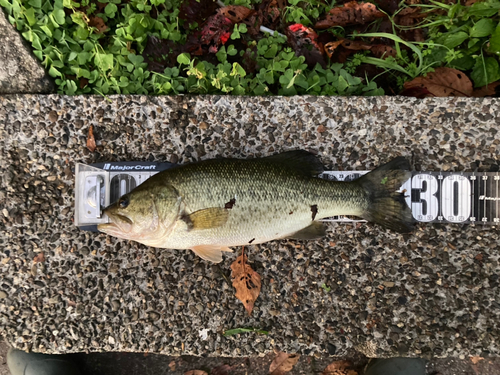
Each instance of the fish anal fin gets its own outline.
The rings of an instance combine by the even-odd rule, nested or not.
[[[191,229],[208,229],[220,227],[226,223],[228,219],[229,213],[225,208],[214,207],[199,210],[187,215],[188,219],[185,221],[189,221],[188,225],[189,225]]]
[[[228,247],[217,245],[199,245],[191,248],[192,251],[203,259],[215,263],[220,263],[222,260],[222,251],[227,252],[232,252],[232,250]]]
[[[325,227],[322,222],[314,221],[313,223],[305,228],[286,237],[292,239],[307,240],[316,239],[326,236],[326,231]]]
[[[306,176],[316,176],[324,171],[324,167],[320,160],[313,154],[309,152],[302,150],[296,150],[294,151],[290,151],[275,155],[264,158],[264,160],[273,162],[281,164],[285,166]]]

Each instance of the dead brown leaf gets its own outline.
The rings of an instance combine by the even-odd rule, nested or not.
[[[191,370],[186,372],[185,371],[184,375],[208,375],[208,373],[204,371],[200,370]]]
[[[171,371],[175,371],[176,367],[176,363],[175,361],[171,361],[168,366],[170,370]]]
[[[254,305],[254,304],[260,293],[261,287],[261,276],[251,268],[247,263],[247,256],[245,255],[243,250],[241,255],[232,263],[231,267],[233,280],[232,281],[233,286],[236,290],[235,296],[242,302],[249,315],[251,315]]]
[[[489,84],[485,86],[475,89],[472,94],[473,97],[479,97],[496,96],[500,95],[500,81],[498,81]]]
[[[352,363],[348,361],[342,360],[338,361],[335,361],[330,364],[323,370],[322,375],[357,375],[359,374],[355,371],[351,369],[352,365]]]
[[[413,41],[424,41],[425,39],[424,33],[422,28],[412,27],[417,25],[429,13],[423,13],[419,7],[406,7],[395,16],[394,21],[395,24],[405,28],[398,33],[406,40]]]
[[[375,5],[371,3],[359,3],[356,1],[352,1],[344,4],[344,6],[332,8],[326,16],[326,20],[320,20],[315,24],[315,28],[324,29],[335,26],[362,25],[371,22],[375,19],[385,17],[385,14],[379,11]]]
[[[46,258],[45,260],[44,252],[41,252],[39,253],[34,257],[33,262],[36,263],[40,263],[45,262]]]
[[[478,362],[482,360],[484,360],[484,358],[479,356],[472,356],[474,357],[470,357],[471,362],[475,365],[477,365]]]
[[[340,40],[336,41],[327,43],[324,47],[325,51],[329,58],[332,58],[332,56],[336,50],[338,46],[339,46],[342,44],[342,40]]]
[[[107,26],[102,18],[97,16],[92,16],[88,18],[90,19],[89,20],[88,24],[89,26],[97,28],[99,34],[102,33],[103,33],[108,30],[108,26]]]
[[[210,375],[229,375],[230,373],[233,369],[233,367],[226,364],[214,368],[210,371]]]
[[[87,141],[86,145],[89,150],[89,151],[94,152],[96,148],[95,137],[94,139],[93,129],[93,125],[90,125],[88,133]]]
[[[241,22],[256,12],[256,11],[248,8],[244,6],[240,6],[230,5],[219,9],[219,12],[229,19],[234,23],[239,23]]]
[[[269,370],[269,374],[274,375],[281,375],[289,372],[298,361],[301,355],[297,354],[289,354],[282,352],[277,352],[276,356],[270,366]]]
[[[428,90],[433,95],[439,97],[446,97],[450,96],[463,97],[471,96],[473,92],[473,86],[471,81],[463,72],[451,68],[441,67],[436,69],[433,73],[428,73],[426,77],[418,77],[404,84],[405,91],[413,88],[418,87]]]
[[[370,50],[374,56],[378,57],[379,58],[387,58],[390,56],[394,57],[398,56],[396,51],[393,47],[381,44],[375,44],[377,45],[372,45]]]
[[[347,39],[341,39],[341,40],[330,42],[325,45],[324,49],[330,60],[337,49],[337,47],[341,46],[350,51],[370,50],[374,56],[381,58],[386,58],[390,56],[395,57],[397,54],[394,48],[390,46],[382,44],[372,44],[361,41],[355,41]],[[348,55],[354,52],[347,52]]]

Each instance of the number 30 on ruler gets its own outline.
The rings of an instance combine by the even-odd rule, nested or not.
[[[462,175],[451,175],[447,176],[426,174],[422,173],[416,175],[410,180],[403,185],[403,189],[414,192],[406,195],[406,200],[411,209],[415,219],[422,222],[442,221],[455,222],[463,222],[471,219],[471,198],[472,194],[471,183],[468,178]]]

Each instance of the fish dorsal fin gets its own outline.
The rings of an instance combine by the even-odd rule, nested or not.
[[[282,164],[288,168],[299,172],[304,175],[309,176],[316,176],[324,171],[324,167],[320,160],[313,154],[309,152],[302,150],[297,150],[293,151],[290,151],[275,155],[264,158],[264,160],[278,163]]]
[[[222,260],[222,251],[227,252],[232,252],[231,248],[218,245],[201,245],[197,246],[194,246],[191,250],[203,259],[215,263],[220,263]]]
[[[320,238],[326,235],[326,229],[322,222],[314,221],[313,223],[300,231],[296,232],[286,238],[305,240],[308,240]]]
[[[213,207],[209,208],[203,209],[193,212],[185,217],[185,221],[187,222],[190,229],[208,229],[215,228],[219,227],[223,225],[227,222],[229,213],[225,208],[217,207]]]

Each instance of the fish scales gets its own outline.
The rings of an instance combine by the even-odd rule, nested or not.
[[[359,186],[347,183],[326,181],[315,177],[304,176],[289,168],[259,160],[221,160],[208,164],[193,164],[180,169],[174,169],[157,177],[167,183],[172,184],[178,191],[184,202],[187,214],[210,207],[223,207],[234,198],[235,203],[229,211],[228,219],[225,225],[200,231],[189,231],[185,223],[180,222],[167,244],[173,248],[188,248],[199,242],[223,244],[227,246],[238,246],[250,243],[257,244],[294,233],[308,225],[314,220],[340,214],[359,215],[366,202],[366,194]],[[317,208],[317,213],[314,218],[311,209],[314,204]]]

